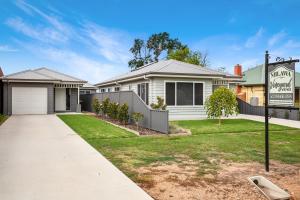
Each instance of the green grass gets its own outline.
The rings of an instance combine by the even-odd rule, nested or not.
[[[246,132],[250,132],[263,131],[264,129],[264,123],[260,122],[242,119],[230,119],[222,120],[222,123],[220,127],[218,124],[218,120],[214,119],[209,119],[207,120],[197,120],[177,121],[170,122],[172,123],[191,130],[193,134],[197,134],[218,133],[231,133]],[[270,128],[269,126],[270,131],[274,131],[289,130],[294,129],[288,127],[272,124],[270,124]]]
[[[8,118],[9,117],[5,115],[1,115],[0,113],[0,125],[4,123]]]
[[[132,133],[129,132],[119,128],[113,126],[107,123],[92,116],[82,115],[58,115],[65,123],[69,125],[72,129],[83,137],[83,138],[91,140],[98,139],[120,138],[134,137],[138,137]]]
[[[263,163],[264,159],[264,128],[262,123],[253,121],[232,119],[224,120],[220,128],[215,120],[183,121],[173,122],[193,131],[191,136],[176,136],[170,137],[166,136],[156,137],[136,137],[132,134],[108,124],[93,117],[82,115],[62,115],[58,116],[77,132],[83,138],[115,164],[119,168],[129,176],[135,180],[135,170],[139,167],[159,162],[161,163],[176,162],[181,163],[187,160],[192,160],[198,164],[199,174],[215,172],[219,165],[210,161],[213,159],[218,160],[225,160],[231,162],[250,162],[255,161]],[[287,163],[300,163],[300,129],[292,129],[282,126],[271,125],[270,138],[270,158],[276,160]]]

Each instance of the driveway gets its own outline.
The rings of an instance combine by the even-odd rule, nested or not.
[[[11,116],[0,128],[0,200],[95,200],[144,200],[153,199],[113,165],[66,125],[56,115],[26,115],[22,116]]]

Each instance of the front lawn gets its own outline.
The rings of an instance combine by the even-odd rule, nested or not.
[[[80,115],[60,115],[59,117],[95,148],[103,154],[117,166],[127,174],[133,178],[135,168],[159,162],[162,163],[173,162],[184,162],[184,160],[192,160],[197,163],[201,164],[198,171],[201,174],[207,171],[218,169],[218,165],[211,163],[211,159],[243,162],[257,161],[262,163],[264,160],[264,130],[263,123],[248,120],[232,119],[224,120],[220,128],[217,124],[217,121],[211,120],[187,121],[181,121],[173,122],[186,128],[190,128],[192,132],[192,136],[176,136],[170,137],[166,136],[146,137],[137,137],[133,134],[108,124],[92,116]],[[270,155],[271,159],[287,163],[300,163],[300,129],[292,129],[282,126],[270,125]]]
[[[4,123],[8,118],[9,117],[5,115],[1,115],[0,113],[0,125]]]
[[[197,134],[219,133],[231,133],[246,132],[250,132],[263,131],[265,127],[263,122],[259,122],[250,120],[240,119],[230,119],[222,120],[222,123],[220,127],[218,124],[218,120],[214,119],[209,119],[207,120],[194,120],[174,121],[170,123],[175,124],[176,124],[184,128],[190,129],[194,135]],[[271,123],[269,127],[270,131],[275,131],[290,130],[295,128],[291,128],[283,126],[272,124]]]

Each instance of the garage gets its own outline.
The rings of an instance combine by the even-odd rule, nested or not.
[[[12,114],[47,114],[47,88],[45,87],[12,87]]]

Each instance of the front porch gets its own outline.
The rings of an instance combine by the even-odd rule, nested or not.
[[[56,113],[73,112],[81,112],[81,107],[79,97],[80,99],[80,93],[79,93],[81,85],[79,84],[55,84],[54,87],[54,110]]]

